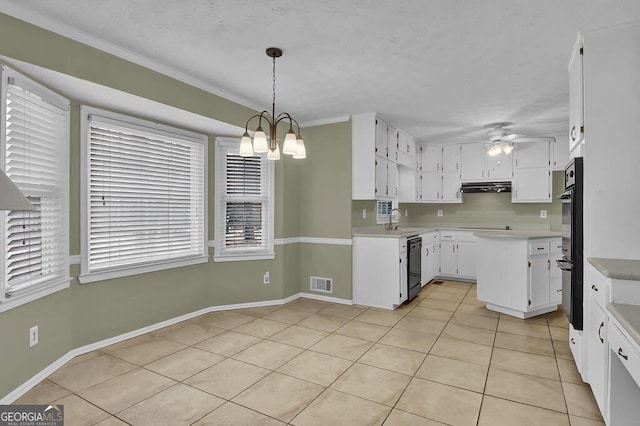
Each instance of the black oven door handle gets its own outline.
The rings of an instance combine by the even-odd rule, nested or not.
[[[556,199],[563,200],[570,200],[572,196],[572,190],[568,190],[555,197]]]
[[[572,265],[569,261],[563,260],[556,260],[556,262],[559,268],[563,271],[572,271]]]

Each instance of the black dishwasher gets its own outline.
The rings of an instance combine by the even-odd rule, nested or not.
[[[421,254],[422,240],[420,236],[416,236],[407,238],[407,283],[408,295],[407,302],[413,300],[419,293],[421,289]]]

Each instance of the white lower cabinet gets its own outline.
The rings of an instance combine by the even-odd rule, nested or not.
[[[609,347],[607,338],[608,320],[608,316],[593,298],[589,297],[586,305],[586,310],[584,332],[585,342],[584,340],[585,351],[588,355],[587,366],[587,380],[595,397],[597,403],[604,418],[607,419],[607,402],[608,398],[607,391],[608,369],[609,359],[608,355]]]
[[[571,324],[569,326],[569,346],[577,368],[581,375],[584,381],[585,378],[583,366],[583,332],[579,330],[575,330]]]
[[[528,311],[535,311],[560,304],[562,301],[562,278],[561,271],[554,260],[562,258],[561,247],[561,240],[556,238],[549,240],[536,240],[529,242],[529,290]]]
[[[440,264],[439,273],[443,276],[467,279],[476,279],[476,274],[477,256],[475,238],[472,231],[440,231]]]
[[[440,241],[440,269],[439,271],[441,275],[456,276],[458,273],[458,264],[457,243],[456,241]]]
[[[439,274],[439,236],[437,232],[421,234],[422,241],[421,270],[421,283],[423,286]]]

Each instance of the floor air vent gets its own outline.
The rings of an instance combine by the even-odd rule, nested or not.
[[[443,284],[443,281],[439,280],[435,280],[430,283],[437,285]]]
[[[333,293],[333,281],[331,278],[327,278],[311,276],[310,279],[310,290],[315,291],[329,293]]]

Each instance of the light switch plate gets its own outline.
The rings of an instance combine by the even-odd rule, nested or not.
[[[367,211],[368,210],[364,209],[362,211],[362,218],[365,219],[366,219],[367,215]]]
[[[439,209],[438,211],[437,209],[437,216],[439,217],[443,217],[443,210]]]
[[[405,211],[404,216],[407,217],[408,217],[408,209],[405,209]]]
[[[547,218],[547,210],[540,210],[540,218]]]

